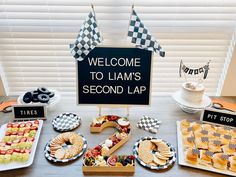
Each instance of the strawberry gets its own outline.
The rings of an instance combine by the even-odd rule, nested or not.
[[[7,128],[12,128],[13,123],[12,125],[12,123],[8,123],[7,126]]]
[[[30,129],[25,129],[24,131],[24,135],[25,134],[30,132]]]
[[[14,152],[20,153],[21,150],[18,148],[13,149]]]
[[[26,142],[28,140],[26,139],[28,138],[24,137],[20,139],[20,142]]]
[[[113,115],[111,116],[109,116],[108,119],[110,121],[115,121],[120,117]]]
[[[6,154],[8,154],[12,155],[13,154],[13,150],[11,149],[10,149],[6,151]]]
[[[39,124],[39,122],[40,121],[36,120],[35,119],[34,124]]]
[[[25,153],[26,153],[30,154],[31,152],[31,150],[29,149],[25,149]]]
[[[19,128],[22,128],[26,126],[26,124],[24,123],[20,123]]]
[[[12,132],[11,135],[17,135],[19,133],[17,132]]]
[[[5,145],[11,146],[12,142],[11,141],[9,141],[5,143],[7,144]]]
[[[28,141],[33,142],[34,141],[34,137],[30,137],[29,136]]]
[[[96,127],[100,127],[102,125],[99,123],[97,123],[93,126]]]
[[[19,124],[18,123],[14,123],[12,126],[12,128],[18,128],[19,126]]]
[[[5,136],[9,136],[13,133],[10,132],[7,132],[6,131]]]
[[[5,150],[1,150],[0,153],[0,155],[5,155],[6,153],[6,151]]]
[[[33,126],[29,128],[31,129],[29,130],[37,130],[39,128],[35,126]]]
[[[19,131],[17,135],[19,136],[23,136],[24,134],[24,132],[23,131]]]
[[[95,147],[96,150],[101,151],[102,147],[99,145]]]
[[[27,122],[26,125],[26,127],[31,127],[32,125],[32,123],[31,122]]]
[[[130,155],[126,158],[130,158],[128,159],[134,160],[135,159],[134,155]]]

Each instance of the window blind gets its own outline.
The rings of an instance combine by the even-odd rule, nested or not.
[[[76,94],[76,73],[75,60],[71,55],[69,49],[69,44],[74,42],[75,38],[80,27],[91,9],[90,3],[94,5],[99,27],[104,38],[103,45],[118,46],[132,46],[126,39],[126,37],[132,4],[134,4],[135,9],[141,19],[151,32],[158,40],[166,52],[166,56],[163,60],[155,53],[153,57],[152,89],[153,95],[165,94],[169,94],[179,89],[184,80],[178,76],[178,69],[181,58],[187,66],[196,68],[206,64],[211,59],[209,75],[204,83],[208,94],[213,95],[219,94],[224,78],[230,58],[233,36],[236,24],[236,1],[228,0],[200,0],[196,1],[190,0],[148,0],[135,0],[131,1],[123,0],[98,0],[94,1],[82,0],[40,0],[36,1],[28,0],[3,0],[1,5],[0,24],[0,52],[2,72],[5,81],[4,84],[9,95],[17,95],[36,87],[43,86],[56,89],[61,92],[63,98],[74,98]]]

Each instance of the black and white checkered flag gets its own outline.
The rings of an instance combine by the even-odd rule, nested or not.
[[[159,52],[159,55],[163,57],[165,56],[165,52],[160,45],[156,40],[151,34],[141,21],[134,10],[133,8],[132,11],[129,27],[128,32],[128,39],[131,40],[131,43],[134,43],[136,46],[137,47],[148,50],[152,51]]]
[[[89,52],[95,48],[98,44],[102,42],[102,37],[98,29],[97,23],[94,11],[93,11],[91,12],[90,12],[85,21],[80,29],[79,33],[74,44],[70,44],[71,53],[76,60],[82,61],[85,57],[85,56],[89,54]]]
[[[146,116],[143,116],[137,124],[137,127],[144,130],[148,131],[152,133],[157,133],[157,131],[161,123],[161,121],[157,120],[157,119]]]

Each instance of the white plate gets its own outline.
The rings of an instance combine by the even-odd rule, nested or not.
[[[175,92],[172,96],[175,101],[179,104],[185,107],[195,109],[200,109],[200,110],[205,108],[206,107],[210,106],[212,102],[210,98],[206,95],[204,93],[202,100],[199,104],[193,103],[188,102],[182,99],[181,95],[181,91],[176,91],[178,92]]]
[[[204,170],[213,172],[222,174],[227,175],[236,176],[236,173],[232,172],[228,170],[220,170],[215,168],[211,166],[206,166],[199,164],[194,165],[189,163],[185,162],[184,155],[184,150],[182,142],[182,137],[180,125],[180,121],[177,121],[177,135],[178,151],[178,164],[181,165],[190,167]]]
[[[35,155],[36,149],[38,142],[41,130],[43,124],[43,120],[39,120],[39,125],[35,138],[33,145],[31,149],[31,154],[30,152],[29,160],[25,162],[11,162],[7,164],[0,164],[0,171],[3,171],[15,169],[24,168],[29,166],[32,165],[34,158]],[[1,126],[0,131],[0,139],[1,141],[3,137],[4,137],[6,129],[7,124],[5,124]],[[32,121],[26,121],[29,122],[34,122]]]
[[[39,103],[41,104],[47,105],[46,106],[48,111],[53,111],[56,107],[55,105],[60,102],[61,97],[58,91],[51,89],[48,90],[51,91],[55,93],[54,97],[50,98],[49,102],[48,103]],[[17,103],[21,105],[34,104],[40,104],[38,103],[40,102],[34,103],[32,102],[28,103],[24,103],[23,101],[23,97],[25,93],[24,93],[20,95],[17,100]],[[34,90],[33,88],[31,91]]]

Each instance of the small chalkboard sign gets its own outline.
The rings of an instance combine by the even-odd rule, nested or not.
[[[38,105],[13,105],[13,113],[14,121],[28,120],[39,119],[46,119],[46,109],[45,105],[40,105],[36,104]]]
[[[90,104],[101,105],[150,105],[150,94],[151,76],[152,56],[152,52],[150,51],[137,48],[96,47],[85,57],[83,61],[77,61],[77,103],[81,105],[85,104],[86,105]]]
[[[236,113],[226,111],[218,110],[211,108],[206,108],[202,111],[201,120],[201,121],[209,123],[217,124],[227,126],[236,127]]]

